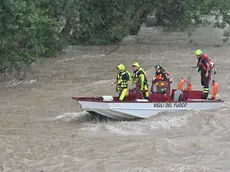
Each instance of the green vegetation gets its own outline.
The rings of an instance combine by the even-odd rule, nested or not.
[[[46,56],[54,55],[58,49],[58,41],[57,22],[55,22],[51,16],[45,15],[44,11],[37,7],[39,4],[34,3],[33,1],[21,0],[5,0],[1,3],[0,12],[0,36],[1,40],[0,45],[0,72],[5,74],[6,72],[11,73],[13,69],[17,71],[18,75],[22,69],[26,69],[30,66],[32,62],[35,62],[36,58],[40,56]]]
[[[5,74],[16,70],[19,74],[21,70],[26,69],[40,57],[45,57],[56,56],[59,51],[65,46],[69,44],[94,45],[104,45],[117,43],[125,36],[131,34],[137,34],[141,26],[145,20],[148,14],[154,13],[157,19],[156,24],[160,24],[165,26],[170,30],[178,29],[182,30],[194,20],[196,24],[202,22],[202,14],[211,14],[215,13],[216,17],[220,22],[216,22],[216,27],[224,27],[230,23],[230,0],[222,0],[218,1],[214,0],[126,0],[128,1],[120,0],[55,0],[2,0],[0,6],[0,35],[1,39],[0,46],[0,73]],[[227,41],[230,35],[229,30],[224,32],[226,39],[222,41]]]

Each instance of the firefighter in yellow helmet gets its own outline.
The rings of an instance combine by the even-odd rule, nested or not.
[[[198,49],[197,49],[195,53],[196,56],[198,61],[197,63],[198,71],[199,73],[201,70],[201,84],[203,87],[203,93],[202,97],[203,99],[207,99],[208,98],[209,90],[209,82],[211,78],[211,74],[212,68],[211,61],[209,57],[207,55],[203,54],[202,50]]]
[[[144,98],[147,99],[148,99],[149,96],[148,89],[147,76],[145,71],[140,67],[139,63],[135,62],[132,66],[133,72],[132,78],[132,82],[135,84],[137,84],[139,78],[140,84],[140,91],[141,91]]]
[[[127,96],[129,95],[129,91],[131,83],[131,77],[129,72],[125,70],[125,68],[124,64],[119,64],[117,67],[118,71],[116,85],[116,90],[119,94],[119,99],[120,101],[124,101]]]

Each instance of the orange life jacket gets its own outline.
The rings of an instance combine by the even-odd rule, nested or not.
[[[181,78],[180,82],[178,84],[178,90],[182,90],[182,89],[187,91],[191,91],[192,89],[192,85],[190,81],[187,83],[187,87],[185,89],[185,85],[187,80],[186,78]]]
[[[156,80],[163,80],[163,75],[161,73],[155,76],[156,78]]]
[[[171,75],[167,72],[164,73],[166,74],[160,73],[155,75],[156,80],[164,80],[170,77],[168,76]],[[164,76],[165,74],[165,78]]]

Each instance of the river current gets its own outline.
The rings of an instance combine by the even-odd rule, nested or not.
[[[111,172],[230,172],[230,114],[229,103],[230,81],[230,51],[229,44],[225,44],[220,47],[214,47],[215,44],[221,42],[221,31],[209,28],[200,28],[189,37],[184,33],[166,33],[158,31],[150,36],[152,28],[143,28],[137,37],[128,37],[117,50],[108,55],[102,53],[108,51],[117,46],[100,47],[94,46],[83,47],[79,46],[69,46],[61,57],[50,59],[41,59],[38,64],[33,64],[34,78],[29,77],[26,81],[9,80],[0,83],[0,171],[5,172]],[[220,109],[203,111],[194,110],[178,113],[162,113],[149,119],[129,122],[101,121],[94,119],[88,114],[80,109],[76,101],[72,100],[70,96],[115,95],[115,87],[112,83],[116,75],[116,65],[123,62],[131,72],[131,64],[138,60],[151,79],[154,72],[153,67],[160,62],[173,78],[173,87],[176,87],[180,78],[188,76],[192,66],[196,65],[196,59],[194,52],[196,48],[202,48],[216,64],[218,70],[216,80],[220,84],[218,97],[225,101]],[[194,89],[201,89],[199,73],[195,72],[192,79]]]

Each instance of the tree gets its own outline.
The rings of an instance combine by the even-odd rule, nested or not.
[[[215,0],[210,0],[206,2],[206,4],[209,8],[210,13],[214,15],[215,15],[216,19],[215,27],[222,28],[222,29],[226,28],[225,29],[223,33],[224,39],[223,37],[223,42],[229,41],[228,40],[230,36],[230,1],[226,0],[214,1]]]
[[[37,5],[35,1],[19,0],[4,0],[0,5],[0,34],[1,40],[0,47],[1,65],[2,73],[11,72],[15,69],[17,71],[19,76],[21,69],[28,69],[31,63],[35,62],[37,57],[41,55],[46,55],[48,56],[55,55],[58,42],[58,35],[56,22],[53,19],[46,15],[44,13]]]
[[[15,70],[19,73],[23,68],[27,69],[38,57],[45,56],[55,56],[64,46],[69,44],[94,45],[104,45],[117,43],[125,36],[131,34],[137,34],[142,24],[146,19],[148,14],[154,13],[157,18],[157,23],[165,26],[170,30],[182,30],[193,22],[194,20],[196,24],[202,23],[202,15],[205,14],[207,15],[215,13],[217,21],[216,27],[226,28],[230,23],[230,1],[228,0],[157,0],[97,0],[99,1],[91,0],[29,0],[3,0],[0,6],[0,34],[1,38],[0,47],[0,72],[5,73]],[[228,41],[230,33],[230,29],[225,31],[226,39],[222,41]]]
[[[79,14],[78,18],[73,26],[72,31],[70,38],[71,43],[76,44],[97,44],[102,45],[114,43],[121,40],[125,35],[129,34],[131,26],[131,17],[135,9],[133,1],[113,0],[96,1],[92,0],[82,1],[78,3],[79,9]]]

